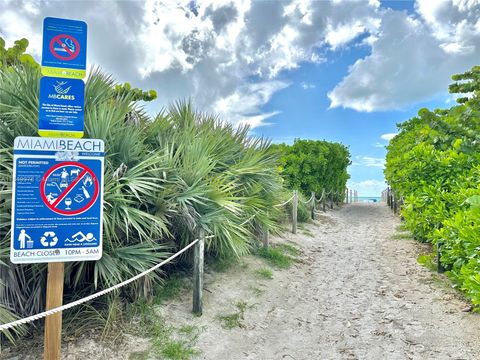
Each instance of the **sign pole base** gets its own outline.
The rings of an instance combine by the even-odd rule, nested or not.
[[[61,354],[61,344],[62,322],[62,313],[61,312],[47,316],[45,320],[44,349],[44,360],[60,360]],[[64,272],[64,262],[59,262],[57,263],[48,263],[47,289],[46,292],[46,309],[49,310],[56,307],[62,306],[63,302]]]

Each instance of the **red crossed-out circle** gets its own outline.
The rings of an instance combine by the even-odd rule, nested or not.
[[[99,193],[98,179],[92,170],[83,164],[76,162],[61,162],[48,170],[43,177],[40,183],[40,194],[43,201],[48,208],[56,213],[69,216],[78,215],[90,209],[97,200]],[[81,169],[81,173],[77,177],[59,196],[53,203],[49,202],[46,195],[46,186],[48,178],[58,169],[63,167],[67,167],[69,166],[74,166]],[[73,210],[67,210],[59,209],[55,206],[59,205],[72,189],[77,185],[79,181],[87,175],[87,174],[91,176],[94,187],[94,193],[91,197],[89,202],[86,205],[79,209]]]
[[[61,60],[65,60],[67,61],[75,59],[79,54],[80,52],[80,45],[78,41],[72,36],[65,34],[62,34],[54,36],[50,42],[50,51],[52,55]],[[61,39],[68,39],[72,40],[75,45],[75,51],[71,51],[64,43]],[[56,52],[55,48],[54,47],[55,43],[61,46],[68,54],[67,56],[64,56]]]

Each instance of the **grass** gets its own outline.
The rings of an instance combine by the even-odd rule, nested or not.
[[[255,272],[255,274],[259,277],[267,279],[273,279],[273,273],[270,268],[264,267],[263,268],[257,269]]]
[[[155,292],[154,300],[154,304],[159,305],[163,303],[168,300],[175,298],[179,295],[181,291],[187,288],[187,282],[185,278],[182,274],[174,274],[167,278],[162,286],[159,286]]]
[[[222,257],[217,259],[213,259],[211,260],[213,261],[209,262],[209,266],[213,271],[218,272],[225,272],[229,270],[234,266],[238,264],[239,261],[238,258],[232,257]]]
[[[289,267],[296,261],[298,256],[302,253],[300,250],[292,245],[283,243],[285,244],[280,244],[274,247],[263,248],[259,249],[258,255],[263,258],[267,260],[272,266],[279,268],[285,269]]]
[[[313,238],[314,236],[314,235],[310,230],[306,229],[302,231],[302,234]]]
[[[432,271],[437,271],[437,264],[435,259],[434,258],[433,254],[422,254],[417,257],[417,262],[421,265]]]
[[[244,325],[240,321],[244,319],[242,312],[237,312],[232,314],[219,316],[219,318],[222,323],[222,327],[229,330],[238,327],[242,328],[243,326]]]
[[[245,327],[243,323],[245,311],[255,306],[254,305],[250,305],[245,301],[240,301],[235,304],[235,306],[238,310],[237,312],[230,314],[217,316],[222,323],[222,327],[230,330],[236,328],[243,328]]]
[[[405,240],[412,239],[412,235],[410,233],[406,232],[402,232],[400,233],[396,233],[390,237],[394,240]]]
[[[259,288],[254,286],[250,286],[249,288],[254,294],[254,295],[258,297],[259,296],[263,294],[264,292],[265,294],[265,290]]]
[[[283,243],[276,246],[276,247],[285,253],[297,257],[301,255],[301,250],[294,246],[294,245],[287,243]]]
[[[191,359],[200,353],[195,346],[201,331],[198,327],[191,325],[186,325],[179,327],[172,326],[165,324],[164,320],[157,314],[156,314],[152,305],[139,303],[132,305],[129,309],[130,314],[135,321],[130,322],[135,323],[130,330],[132,333],[139,334],[150,338],[151,346],[148,351],[135,353],[130,356],[130,360],[157,359],[184,360]],[[176,285],[175,289],[179,289]]]

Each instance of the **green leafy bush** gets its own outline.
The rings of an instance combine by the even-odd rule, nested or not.
[[[341,201],[346,188],[346,183],[349,178],[347,171],[347,167],[351,164],[349,151],[346,146],[342,144],[324,141],[306,140],[296,139],[291,146],[285,144],[271,145],[280,153],[280,171],[288,187],[292,189],[298,189],[305,197],[310,198],[312,192],[316,193],[319,198],[324,190],[327,192],[332,192],[332,197],[337,201]]]
[[[391,141],[388,147],[385,175],[396,195],[405,199],[401,214],[405,220],[405,226],[417,240],[441,245],[441,261],[454,281],[472,300],[473,304],[480,304],[480,237],[480,143],[480,108],[479,103],[480,79],[480,67],[476,66],[471,71],[452,77],[458,82],[450,86],[450,92],[471,93],[470,98],[460,98],[458,102],[462,104],[449,109],[430,111],[422,108],[416,117],[398,125],[399,133]]]

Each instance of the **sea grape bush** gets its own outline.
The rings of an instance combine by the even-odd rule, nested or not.
[[[461,104],[445,110],[435,110],[421,109],[416,117],[398,125],[399,133],[391,141],[388,147],[385,175],[396,195],[404,198],[402,213],[406,226],[418,241],[441,245],[441,261],[457,286],[469,296],[474,304],[480,305],[480,137],[480,66],[476,66],[467,73],[452,76],[456,82],[449,87],[450,92],[470,94],[457,100]]]
[[[280,165],[279,169],[289,188],[297,189],[303,193],[306,197],[310,198],[311,192],[315,192],[319,198],[323,191],[336,193],[338,200],[342,200],[346,187],[346,183],[349,178],[347,171],[347,167],[351,164],[349,150],[345,145],[338,143],[324,141],[306,140],[296,139],[293,145],[280,144],[271,146],[277,150],[280,155]]]

